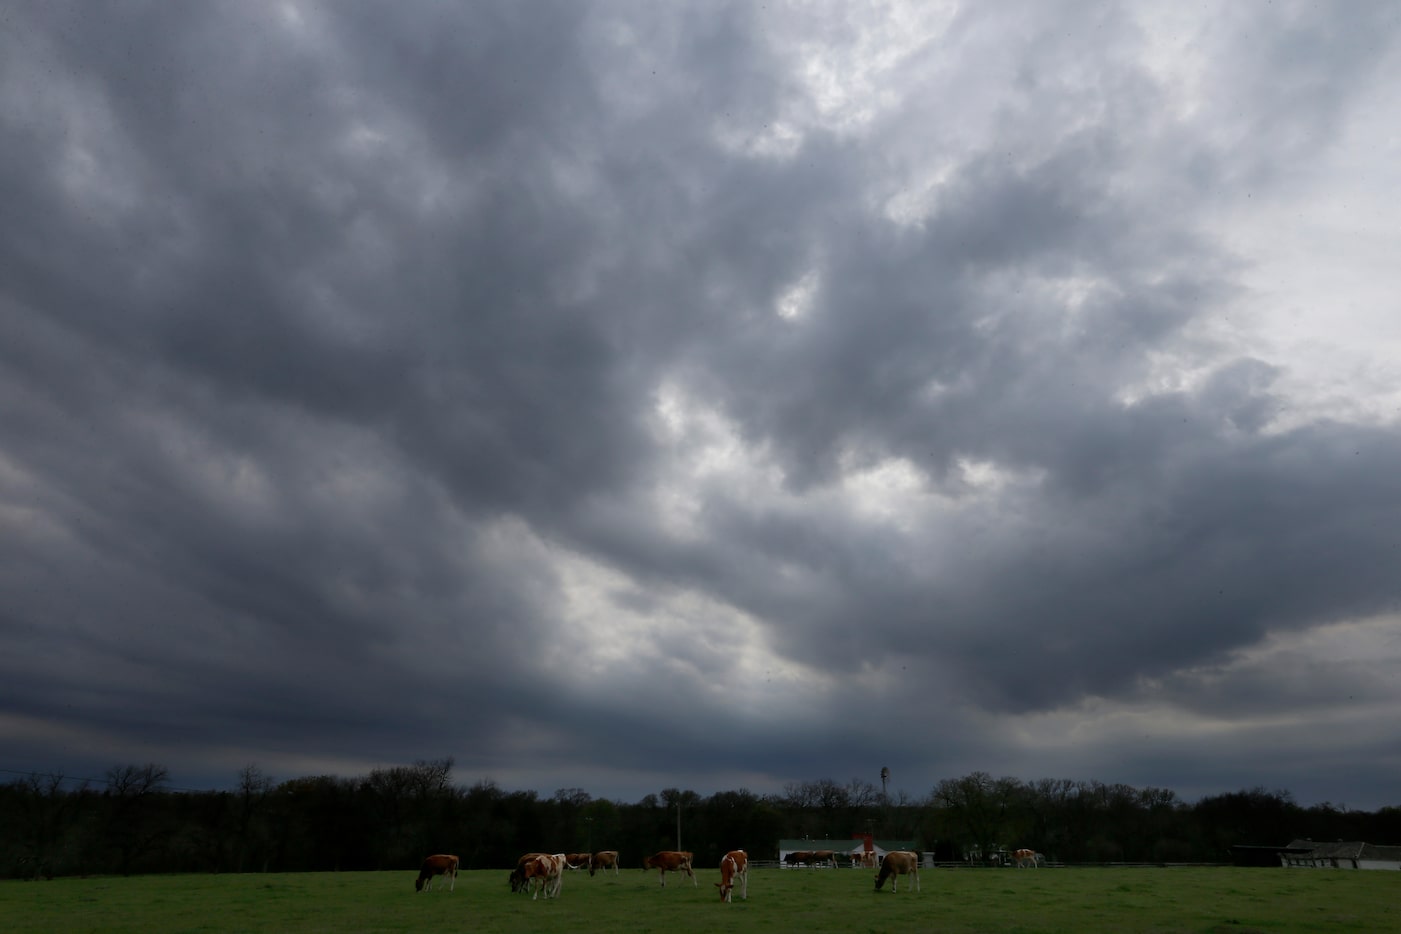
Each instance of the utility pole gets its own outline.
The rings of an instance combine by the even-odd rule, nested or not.
[[[677,804],[677,850],[681,851],[681,803],[678,797]]]

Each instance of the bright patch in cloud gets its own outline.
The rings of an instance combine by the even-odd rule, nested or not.
[[[893,0],[855,8],[818,2],[794,3],[783,8],[775,7],[774,18],[783,18],[787,26],[794,25],[793,19],[808,26],[796,44],[797,74],[806,87],[819,126],[838,132],[856,132],[903,100],[893,80],[901,65],[942,36],[958,12],[958,3],[912,2]]]
[[[804,318],[811,310],[819,288],[819,273],[814,269],[807,272],[781,294],[776,304],[777,315],[786,320],[792,320]]]

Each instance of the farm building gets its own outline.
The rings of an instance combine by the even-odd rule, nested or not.
[[[843,868],[853,865],[860,865],[864,854],[868,852],[875,854],[870,858],[870,865],[878,864],[886,853],[895,850],[915,850],[914,841],[877,840],[860,835],[846,839],[780,839],[778,846],[780,865],[806,865],[807,861],[790,859],[802,854],[832,850],[836,857],[836,865]]]
[[[1401,870],[1401,846],[1382,846],[1359,842],[1318,842],[1306,840],[1295,840],[1280,853],[1281,864],[1287,867]]]

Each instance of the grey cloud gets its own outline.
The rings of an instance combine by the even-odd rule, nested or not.
[[[14,11],[0,44],[1,91],[0,394],[0,581],[13,596],[0,616],[0,712],[103,734],[207,776],[229,751],[366,763],[447,754],[484,775],[645,774],[662,757],[686,775],[846,778],[831,762],[881,757],[912,781],[1018,759],[1017,744],[970,734],[970,724],[1072,707],[1086,697],[1140,701],[1140,684],[1224,659],[1269,635],[1396,609],[1395,425],[1283,420],[1292,373],[1260,352],[1208,343],[1200,327],[1231,306],[1247,264],[1213,225],[1244,179],[1261,198],[1324,146],[1354,97],[1388,72],[1396,24],[1381,4],[1309,41],[1308,10],[1263,22],[1258,46],[1229,24],[1204,48],[1209,74],[1233,77],[1227,101],[1177,116],[1173,89],[1133,54],[1144,39],[1118,14],[1062,30],[1052,9],[1021,33],[1001,33],[1000,13],[971,11],[894,67],[868,122],[823,124],[801,40],[845,41],[833,22],[803,24],[745,6],[505,5],[400,10],[378,5],[274,6],[108,8],[50,5]],[[565,678],[548,652],[609,611],[661,625],[685,597],[753,623],[752,645],[813,679],[770,696],[812,707],[793,722],[715,702],[704,688],[739,671],[694,609],[600,685]],[[658,396],[670,387],[734,431],[748,487],[700,470],[656,436]],[[864,511],[843,489],[855,471],[902,463],[919,494],[890,517]],[[923,699],[882,735],[852,691]],[[572,605],[567,557],[616,577],[589,605]],[[658,496],[680,483],[695,512],[684,535],[658,516]],[[776,313],[778,300],[811,273],[812,305],[790,320]],[[77,754],[24,735],[35,768],[62,767]],[[1165,358],[1194,373],[1167,388],[1147,381]],[[895,195],[929,207],[923,218],[886,216]],[[659,717],[651,698],[671,691],[678,712]],[[973,464],[1000,472],[1002,487],[973,480]],[[540,709],[542,685],[568,696]],[[779,123],[793,136],[764,150]]]

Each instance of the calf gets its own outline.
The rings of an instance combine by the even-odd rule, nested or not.
[[[590,859],[589,870],[590,876],[593,876],[598,869],[605,869],[612,868],[616,876],[618,873],[618,855],[617,851],[600,851],[593,854]]]
[[[735,850],[727,853],[720,862],[721,882],[715,884],[720,890],[721,902],[731,902],[735,880],[739,881],[742,898],[747,900],[747,856],[744,850]]]
[[[661,887],[665,887],[665,875],[667,871],[680,872],[687,874],[693,879],[693,886],[698,886],[692,867],[692,853],[688,851],[661,851],[644,859],[643,869],[660,868]]]
[[[919,855],[911,851],[891,851],[885,855],[875,882],[875,891],[880,891],[886,879],[893,876],[891,892],[898,892],[898,876],[903,875],[912,875],[917,892],[920,888],[918,868],[919,864]]]
[[[437,854],[427,857],[423,862],[418,877],[415,883],[415,889],[420,892],[431,891],[435,877],[441,875],[450,880],[450,891],[455,891],[455,879],[459,864],[459,859],[456,855],[446,854]]]
[[[1013,856],[1016,868],[1024,868],[1028,866],[1039,869],[1040,855],[1033,850],[1028,848],[1021,848],[1014,851]]]

